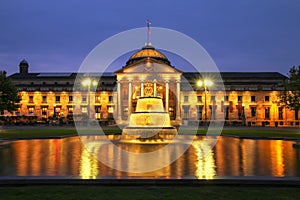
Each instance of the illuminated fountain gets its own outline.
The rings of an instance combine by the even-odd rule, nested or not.
[[[170,124],[170,117],[168,113],[164,109],[162,99],[158,97],[140,97],[137,102],[136,111],[131,114],[130,117],[129,125],[123,130],[122,135],[128,137],[132,139],[136,139],[141,141],[152,140],[157,140],[170,139],[177,134],[177,129]]]

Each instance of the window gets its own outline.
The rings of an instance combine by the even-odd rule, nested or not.
[[[255,102],[256,100],[256,96],[251,96],[251,102]]]
[[[269,102],[269,96],[265,96],[265,101],[268,102]]]
[[[73,107],[68,107],[68,113],[73,113]]]
[[[228,102],[229,100],[229,96],[224,96],[224,102]]]
[[[47,117],[47,107],[42,107],[42,117],[45,117],[43,118]]]
[[[109,102],[112,103],[113,101],[113,96],[109,96]]]
[[[108,113],[113,113],[114,111],[114,107],[110,106],[108,106]]]
[[[265,119],[270,119],[270,107],[266,107],[265,110]]]
[[[251,107],[251,117],[256,117],[256,107]]]
[[[184,96],[184,102],[188,102],[188,96]]]
[[[100,96],[95,96],[95,103],[100,103]]]
[[[60,96],[56,96],[56,103],[59,103],[60,101]]]
[[[44,85],[46,85],[46,82],[41,83]]]
[[[87,101],[87,97],[86,96],[82,96],[82,102],[86,102]]]
[[[42,102],[45,103],[47,102],[47,96],[42,96]]]
[[[29,103],[33,103],[33,96],[29,96]]]
[[[283,107],[279,107],[278,110],[278,116],[279,120],[283,120]]]
[[[197,96],[197,100],[198,102],[202,102],[202,96]]]
[[[242,96],[238,96],[238,102],[242,102]]]
[[[202,114],[203,106],[197,106],[197,118],[198,120],[202,120]]]
[[[215,101],[215,96],[211,96],[211,100],[212,102]]]
[[[29,114],[34,114],[34,107],[30,107],[28,108]]]
[[[82,114],[83,113],[87,113],[87,108],[88,107],[85,106],[81,107]]]
[[[69,96],[69,102],[73,102],[73,96]]]
[[[184,119],[188,119],[189,117],[189,106],[183,106],[184,114],[183,112],[183,117]]]

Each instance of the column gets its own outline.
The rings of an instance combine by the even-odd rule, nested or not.
[[[132,83],[133,82],[129,81],[128,86],[128,119],[129,121],[129,117],[131,113],[132,107],[132,100],[131,102],[132,98]]]
[[[122,120],[121,113],[122,108],[121,107],[121,82],[119,81],[117,81],[117,120]]]
[[[141,85],[141,97],[144,97],[144,82],[142,80]]]
[[[153,97],[156,97],[157,95],[157,87],[156,89],[157,85],[157,82],[155,78],[153,85],[154,89],[153,87]]]
[[[180,100],[181,99],[180,96],[180,81],[176,81],[176,94],[177,98],[176,111],[176,121],[181,121],[180,108],[181,103]]]
[[[165,83],[165,89],[166,89],[165,93],[166,91],[165,96],[165,107],[167,114],[169,111],[169,83],[167,80]]]

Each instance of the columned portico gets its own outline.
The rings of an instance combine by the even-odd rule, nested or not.
[[[122,115],[121,117],[122,112],[121,114],[122,109],[121,104],[121,82],[119,81],[117,81],[117,120],[120,121],[122,120]]]
[[[181,124],[180,107],[180,83],[182,72],[172,66],[167,58],[161,53],[151,46],[147,45],[141,50],[131,56],[124,67],[115,72],[118,81],[117,82],[117,119],[126,124],[125,118],[129,122],[130,115],[134,110],[137,100],[143,97],[157,97],[162,98],[164,105],[163,105],[166,112],[170,113],[171,123]]]
[[[181,104],[180,99],[180,82],[178,79],[176,82],[176,95],[177,99],[176,106],[176,121],[177,123],[181,123],[180,107]]]
[[[128,83],[128,116],[130,116],[132,109],[132,84],[131,79]]]
[[[140,96],[143,97],[144,97],[144,83],[145,82],[141,81],[141,87],[140,94],[141,92]]]
[[[169,110],[169,81],[166,81],[165,84],[165,109],[167,113]]]

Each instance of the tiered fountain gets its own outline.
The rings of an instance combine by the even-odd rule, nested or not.
[[[137,102],[136,111],[130,115],[130,119],[129,124],[125,129],[123,129],[122,135],[134,139],[142,141],[153,140],[153,141],[158,140],[162,141],[166,138],[174,137],[177,133],[177,129],[170,124],[170,117],[168,113],[164,109],[162,99],[158,97],[140,97]]]

